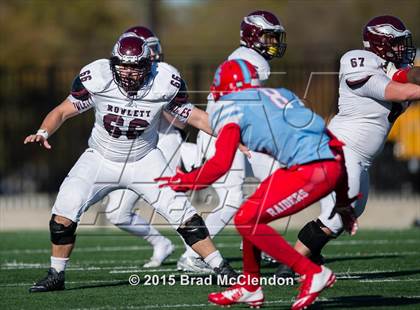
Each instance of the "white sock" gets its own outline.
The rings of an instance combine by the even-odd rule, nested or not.
[[[152,226],[151,225],[148,233],[146,236],[142,237],[147,241],[153,246],[155,246],[159,243],[165,240],[166,238],[160,234],[158,230],[157,230]]]
[[[69,260],[69,258],[67,258],[55,257],[51,256],[51,267],[53,268],[58,272],[64,271]]]
[[[204,261],[214,269],[215,268],[219,267],[221,263],[223,260],[223,258],[218,250],[216,250],[216,251],[210,254],[205,258],[204,257]]]

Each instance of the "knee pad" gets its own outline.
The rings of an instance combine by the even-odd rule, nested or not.
[[[193,217],[180,227],[176,231],[182,236],[185,241],[187,245],[191,246],[197,242],[203,240],[209,236],[209,232],[201,216],[195,214]]]
[[[312,254],[315,255],[319,255],[322,249],[331,238],[320,228],[324,226],[321,221],[317,220],[318,221],[312,221],[306,224],[300,231],[298,235],[298,239],[307,247],[310,249]]]
[[[75,232],[77,227],[77,223],[73,222],[68,226],[55,222],[55,215],[53,215],[49,223],[50,229],[51,238],[51,242],[56,245],[62,245],[71,244],[75,242],[76,237]]]

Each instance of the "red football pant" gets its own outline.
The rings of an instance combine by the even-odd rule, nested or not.
[[[326,160],[293,167],[289,169],[279,169],[261,183],[253,195],[247,199],[239,209],[234,218],[235,226],[243,238],[243,270],[245,275],[251,277],[260,277],[260,256],[262,250],[277,260],[289,266],[299,274],[315,273],[320,271],[320,267],[313,263],[307,258],[300,254],[284,240],[285,239],[266,223],[298,212],[327,195],[334,190],[345,191],[345,188],[341,189],[345,175],[345,169],[341,158],[337,160]]]

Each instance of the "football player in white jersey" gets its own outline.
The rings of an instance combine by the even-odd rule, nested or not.
[[[174,246],[170,240],[161,235],[157,229],[142,217],[132,211],[140,198],[136,192],[126,189],[120,189],[112,192],[108,195],[109,199],[106,205],[106,217],[111,223],[124,230],[136,236],[143,238],[153,246],[153,254],[149,261],[145,263],[143,267],[150,268],[159,267],[162,263],[174,250]],[[162,119],[158,128],[159,138],[156,146],[161,150],[163,155],[171,168],[174,172],[180,160],[180,146],[182,142],[180,131],[165,119]],[[150,48],[152,61],[157,62],[163,61],[163,51],[159,40],[155,34],[149,29],[143,26],[137,26],[128,28],[121,36],[138,36],[144,39]],[[184,94],[187,100],[187,93],[184,89]]]
[[[43,292],[65,289],[64,271],[75,243],[77,224],[82,214],[93,204],[115,189],[126,188],[139,194],[161,214],[183,238],[186,243],[199,253],[215,272],[225,274],[229,277],[238,276],[213,245],[205,224],[185,196],[168,189],[160,189],[154,179],[170,171],[162,152],[156,147],[158,136],[157,128],[163,116],[175,124],[187,123],[211,133],[207,114],[188,103],[182,93],[178,96],[183,83],[178,70],[168,64],[152,62],[148,45],[142,38],[135,36],[127,36],[119,39],[114,46],[111,59],[99,59],[83,67],[73,83],[71,94],[45,117],[37,133],[25,138],[24,143],[38,143],[47,149],[51,148],[48,139],[66,120],[92,108],[95,113],[95,121],[89,141],[89,148],[83,153],[61,185],[53,208],[49,227],[52,245],[51,266],[46,276],[31,287],[29,292]]]
[[[419,68],[403,68],[414,61],[416,51],[412,43],[411,33],[398,18],[391,16],[378,16],[369,21],[364,28],[363,35],[364,50],[352,50],[344,54],[340,60],[338,113],[331,121],[328,126],[329,130],[339,139],[345,143],[344,152],[348,175],[349,197],[353,197],[361,193],[360,197],[353,204],[355,216],[359,217],[363,213],[368,198],[369,184],[369,177],[368,170],[375,158],[381,151],[391,128],[398,116],[405,111],[411,100],[420,100],[420,93],[419,78]],[[321,200],[321,213],[317,220],[307,223],[298,234],[298,240],[295,247],[300,253],[311,257],[313,261],[323,264],[323,259],[320,254],[322,249],[331,238],[336,238],[343,230],[348,214],[332,213],[335,203],[335,195],[332,194]],[[290,275],[281,265],[276,275]],[[389,63],[401,70],[388,70],[391,76],[387,76],[386,68],[390,67]]]
[[[266,11],[254,11],[244,17],[240,27],[240,46],[228,56],[228,60],[235,59],[244,59],[253,65],[257,70],[261,81],[268,80],[270,73],[270,66],[268,62],[272,59],[282,57],[286,49],[286,33],[284,27],[275,15]],[[228,224],[240,206],[243,200],[242,186],[245,178],[245,155],[240,151],[236,153],[235,159],[230,171],[212,185],[218,196],[219,204],[207,217],[205,221],[212,238],[216,235]],[[278,166],[278,162],[270,156],[256,152],[251,152],[249,159],[253,175],[261,181],[271,174]],[[187,271],[209,271],[192,249],[187,247],[186,252],[178,259],[177,269]],[[204,132],[200,131],[197,138],[198,158],[208,159],[212,157],[215,151],[215,139]],[[208,96],[207,113],[213,107],[211,94]]]

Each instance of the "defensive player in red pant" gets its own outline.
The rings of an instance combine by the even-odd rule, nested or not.
[[[323,119],[306,108],[296,95],[284,88],[276,89],[260,88],[256,70],[251,64],[243,60],[236,59],[224,62],[216,72],[211,91],[215,100],[214,106],[210,111],[210,120],[214,133],[218,135],[215,155],[201,167],[189,173],[178,172],[174,177],[163,177],[155,180],[166,182],[160,186],[169,186],[176,191],[205,188],[229,170],[238,146],[241,142],[253,151],[263,151],[275,157],[285,168],[278,169],[261,184],[252,196],[243,203],[234,218],[235,226],[243,238],[243,266],[244,280],[223,292],[209,294],[209,302],[223,306],[238,303],[245,303],[253,307],[263,305],[264,297],[259,281],[261,251],[265,252],[277,260],[289,266],[297,273],[301,275],[303,280],[298,297],[291,309],[301,309],[313,303],[322,290],[333,285],[337,279],[330,269],[315,264],[292,248],[268,223],[279,218],[285,217],[300,211],[333,191],[337,192],[337,210],[347,211],[348,231],[353,227],[353,218],[347,192],[345,166],[341,148],[342,143],[327,133]]]

